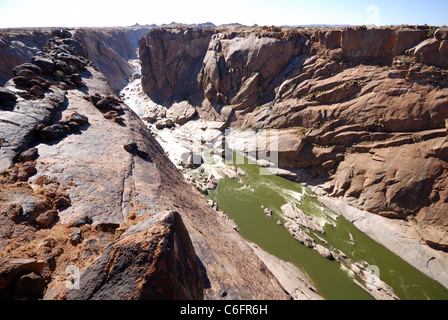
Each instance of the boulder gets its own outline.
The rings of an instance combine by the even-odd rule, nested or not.
[[[51,140],[60,138],[65,136],[67,132],[66,128],[62,125],[58,124],[54,124],[54,125],[49,126],[42,129],[39,133],[41,137],[45,140]]]
[[[23,76],[17,76],[13,78],[13,80],[14,84],[18,87],[25,88],[31,88],[32,86],[32,84],[30,82],[31,79],[29,77]]]
[[[113,104],[112,103],[110,100],[105,99],[101,99],[94,103],[97,108],[101,110],[107,110],[111,108]],[[96,101],[97,100],[96,96],[92,101]]]
[[[80,126],[77,122],[69,121],[67,124],[70,129],[70,132],[78,132],[80,130]]]
[[[78,87],[83,85],[82,78],[80,74],[79,73],[75,73],[70,76],[70,81],[77,86],[78,86]]]
[[[89,123],[89,120],[87,116],[80,114],[76,112],[69,117],[69,121],[77,123],[79,125],[84,125]]]
[[[33,64],[37,66],[41,69],[43,74],[48,75],[53,75],[53,74],[56,70],[56,66],[54,61],[49,58],[44,57],[40,56],[36,56],[32,58],[32,60]]]
[[[38,153],[38,149],[36,148],[29,148],[29,149],[21,153],[21,154],[19,157],[19,161],[32,161],[36,159],[39,155]]]
[[[315,240],[311,237],[304,231],[295,223],[291,221],[287,221],[284,225],[285,227],[288,231],[295,239],[309,248],[315,248],[316,244]]]
[[[6,89],[0,87],[0,107],[16,102],[17,98],[14,93]]]
[[[77,73],[81,71],[84,71],[87,65],[85,61],[81,60],[81,58],[65,52],[61,52],[63,53],[58,53],[56,58],[68,64],[69,66],[73,67],[76,72],[74,73]]]
[[[84,225],[91,225],[93,222],[92,218],[86,215],[83,216],[75,220],[70,226],[71,227],[80,227]]]
[[[42,298],[46,287],[45,281],[42,276],[36,273],[32,272],[20,277],[15,284],[14,289],[14,298],[18,300],[26,299],[27,300],[37,300]]]
[[[71,201],[68,195],[66,195],[60,194],[56,196],[54,200],[54,206],[57,208],[65,208],[70,206],[71,205]]]
[[[3,299],[9,299],[13,298],[14,292],[14,287],[18,280],[24,275],[32,273],[39,275],[42,271],[44,267],[45,263],[43,260],[27,259],[6,259],[2,258],[0,261],[0,297]]]
[[[315,248],[320,255],[325,258],[330,260],[334,260],[334,257],[331,251],[325,247],[321,245],[317,244]]]
[[[35,163],[32,161],[27,161],[21,166],[20,167],[18,173],[18,180],[22,181],[26,181],[29,177],[37,172],[36,168],[35,167]]]
[[[295,206],[291,204],[286,204],[281,207],[282,212],[285,216],[293,221],[297,224],[311,230],[317,231],[323,234],[325,233],[322,227],[311,217],[307,215],[301,210]]]
[[[70,289],[67,300],[156,300],[172,300],[183,299],[194,300],[203,298],[204,285],[200,266],[188,233],[179,214],[171,211],[171,212],[160,213],[132,227],[107,247],[102,255],[91,263],[80,275],[79,284],[80,289]]]
[[[436,67],[447,68],[448,66],[448,42],[445,40],[439,40],[435,38],[431,38],[424,41],[408,51],[412,55],[413,55],[418,62],[438,66]]]
[[[131,143],[126,144],[123,146],[126,151],[130,153],[134,153],[135,152],[141,157],[144,159],[146,159],[150,160],[150,154],[148,149],[144,143],[138,142],[140,143],[135,142],[131,142]]]
[[[49,210],[39,215],[34,221],[38,228],[43,229],[45,229],[49,227],[55,220],[58,216],[58,211],[56,210]]]
[[[441,28],[437,29],[434,35],[436,39],[441,40],[448,40],[448,28],[446,27]]]
[[[41,86],[39,86],[34,85],[36,86],[31,87],[30,92],[33,95],[37,98],[40,98],[44,96],[45,92],[45,90],[40,87]]]
[[[267,217],[270,218],[272,218],[272,214],[273,214],[272,210],[268,208],[262,208],[262,209]]]
[[[236,179],[238,178],[238,174],[236,168],[234,167],[228,167],[227,166],[219,169],[218,168],[218,172],[224,177],[227,177],[231,179]],[[234,168],[236,169],[234,170],[233,168]]]
[[[197,113],[195,108],[188,103],[186,100],[182,102],[174,105],[170,107],[166,114],[167,118],[169,118],[173,120],[173,122],[181,125],[184,124],[190,120],[195,117],[196,113]]]
[[[201,155],[197,154],[189,154],[187,158],[182,160],[182,165],[187,168],[194,168],[198,167],[204,163],[204,161]]]
[[[115,230],[119,228],[120,226],[120,224],[116,223],[106,222],[102,221],[104,222],[97,222],[93,224],[94,228],[98,231],[111,233],[115,233]]]
[[[168,118],[164,119],[162,119],[158,121],[155,123],[155,127],[160,130],[161,129],[167,128],[171,128],[174,127],[175,124],[173,120]]]
[[[82,231],[79,229],[75,229],[71,234],[69,240],[72,245],[76,245],[82,242],[83,238],[82,235]]]
[[[14,76],[18,76],[23,70],[28,70],[33,72],[37,75],[41,75],[42,73],[42,69],[38,66],[36,64],[30,63],[24,63],[14,68],[13,71]]]

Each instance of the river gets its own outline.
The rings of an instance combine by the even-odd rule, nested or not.
[[[212,175],[220,180],[216,188],[210,191],[208,197],[237,224],[241,236],[282,260],[290,262],[308,275],[322,297],[329,300],[368,300],[373,299],[372,295],[363,288],[364,282],[350,270],[350,264],[356,262],[375,272],[379,278],[390,286],[398,297],[403,300],[448,300],[448,289],[437,283],[361,232],[356,227],[321,204],[309,189],[299,184],[272,174],[260,174],[260,170],[265,170],[246,158],[234,153],[235,165],[243,169],[246,175],[233,180],[220,174],[219,169],[229,166],[218,156],[210,156],[209,149],[204,149],[193,141],[202,139],[188,139],[188,144],[182,137],[204,136],[215,137],[221,133],[216,129],[204,130],[203,125],[195,125],[193,120],[186,125],[161,130],[149,125],[157,139],[173,162],[180,167],[179,161],[183,153],[187,152],[194,147],[196,152],[201,154],[204,162],[199,168],[184,170],[186,177],[191,176],[198,179]],[[282,213],[281,206],[288,203],[296,206],[323,226],[325,234],[308,233],[316,242],[334,252],[343,252],[346,256],[343,262],[332,261],[321,256],[316,250],[308,248],[293,238],[284,226],[286,220]],[[142,118],[149,105],[147,99],[142,100],[138,61],[132,61],[137,76],[133,78],[128,86],[122,91],[121,96],[125,103]],[[272,217],[267,217],[261,206],[271,209],[273,213]]]

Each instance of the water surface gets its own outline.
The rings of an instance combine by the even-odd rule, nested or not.
[[[316,250],[310,249],[300,243],[291,236],[283,225],[278,225],[278,221],[285,221],[280,207],[288,202],[297,206],[324,226],[325,235],[318,235],[329,243],[323,243],[313,233],[309,233],[319,243],[334,251],[340,250],[346,254],[349,259],[377,269],[382,280],[392,287],[401,300],[448,299],[448,290],[413,267],[381,245],[362,233],[352,224],[342,217],[337,215],[318,202],[314,194],[308,189],[299,184],[274,175],[260,175],[260,170],[266,170],[245,159],[245,164],[237,164],[248,174],[237,179],[221,179],[216,190],[211,191],[209,197],[218,204],[219,208],[231,217],[239,227],[241,235],[248,240],[257,244],[266,251],[285,261],[292,262],[309,276],[323,298],[334,300],[364,300],[374,298],[354,282],[354,275],[336,261],[331,261],[320,256]],[[260,206],[270,208],[273,212],[273,218],[267,218]]]

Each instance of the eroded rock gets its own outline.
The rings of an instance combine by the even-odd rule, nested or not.
[[[203,288],[202,275],[191,241],[180,216],[177,212],[168,212],[159,214],[131,228],[105,250],[104,254],[83,271],[80,277],[80,290],[73,289],[69,292],[68,299],[118,299],[135,300],[158,299],[203,299]]]
[[[291,219],[297,224],[311,230],[317,231],[323,234],[325,233],[324,230],[320,224],[316,222],[313,218],[307,215],[301,210],[295,206],[291,204],[286,204],[281,207],[281,209],[283,213],[287,218]]]
[[[25,298],[36,299],[41,297],[43,293],[44,285],[39,274],[42,272],[45,262],[41,260],[29,259],[12,259],[8,260],[2,259],[0,262],[0,296],[4,299],[12,299],[17,292],[20,297]]]
[[[2,88],[0,88],[0,106],[2,106],[2,107],[15,102],[17,99],[14,93],[6,89]]]

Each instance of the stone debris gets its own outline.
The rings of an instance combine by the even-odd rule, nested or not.
[[[286,204],[281,207],[282,213],[283,211],[284,216],[290,219],[295,223],[305,228],[316,231],[320,232],[321,234],[325,234],[323,227],[318,223],[311,217],[307,215],[301,210],[295,206],[291,204]]]

